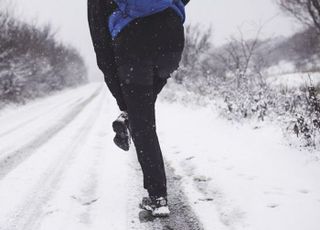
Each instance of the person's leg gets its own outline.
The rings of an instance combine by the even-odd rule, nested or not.
[[[119,80],[116,76],[112,77],[106,77],[105,75],[105,82],[114,98],[115,98],[120,111],[124,112],[127,111],[127,107],[125,102],[123,98],[123,97]]]
[[[143,171],[144,179],[144,187],[147,189],[150,196],[161,197],[166,197],[167,195],[166,178],[163,158],[156,131],[155,116],[155,110],[153,85],[127,84],[123,84],[122,89],[125,101],[128,109],[129,123],[133,141],[136,148],[138,159]]]
[[[97,63],[100,69],[104,74],[104,78],[105,82],[114,98],[115,98],[119,108],[122,111],[126,111],[126,105],[124,101],[122,93],[119,79],[115,64],[113,67],[108,67],[107,63],[106,58],[107,53],[102,50],[98,50],[100,51],[96,51]]]
[[[167,193],[165,171],[162,154],[159,143],[156,131],[155,118],[155,106],[156,96],[162,89],[166,83],[166,79],[178,66],[181,56],[184,39],[183,26],[179,17],[173,10],[166,10],[164,12],[146,17],[137,19],[124,28],[114,41],[114,47],[115,59],[118,70],[118,75],[121,83],[122,92],[127,109],[131,134],[144,175],[144,186],[148,191],[150,196],[162,196],[166,197]],[[158,68],[158,79],[155,79],[154,68]]]

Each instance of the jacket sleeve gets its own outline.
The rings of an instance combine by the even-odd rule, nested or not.
[[[182,0],[183,4],[186,5],[191,1],[189,0]]]
[[[107,77],[114,75],[116,67],[115,66],[115,60],[112,45],[112,41],[110,33],[108,29],[108,18],[116,8],[116,4],[111,0],[88,0],[88,19],[90,31],[91,36],[93,44],[97,59],[98,66],[103,73]]]

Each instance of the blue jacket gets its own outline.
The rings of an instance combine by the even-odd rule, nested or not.
[[[181,0],[114,0],[118,6],[118,8],[109,18],[109,28],[112,38],[115,38],[122,29],[132,21],[137,18],[148,16],[162,11],[168,8],[174,9],[181,18],[183,23],[185,20],[185,7],[184,9],[185,3]]]

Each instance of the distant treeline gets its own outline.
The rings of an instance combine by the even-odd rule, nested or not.
[[[320,35],[318,31],[313,27],[308,27],[297,33],[288,38],[279,38],[269,39],[268,41],[264,41],[260,48],[260,52],[265,54],[264,55],[266,67],[269,67],[275,65],[282,61],[290,62],[295,65],[296,71],[302,72],[307,71],[316,72],[320,71]]]
[[[85,64],[82,58],[75,49],[64,45],[56,41],[52,32],[50,26],[38,27],[18,20],[6,13],[0,11],[0,106],[8,102],[23,103],[27,100],[46,95],[50,92],[60,90],[67,87],[79,85],[87,82],[87,72]]]

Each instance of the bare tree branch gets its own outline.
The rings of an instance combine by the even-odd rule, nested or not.
[[[277,0],[279,5],[282,10],[295,18],[301,22],[309,26],[314,26],[319,32],[320,34],[320,0]]]

